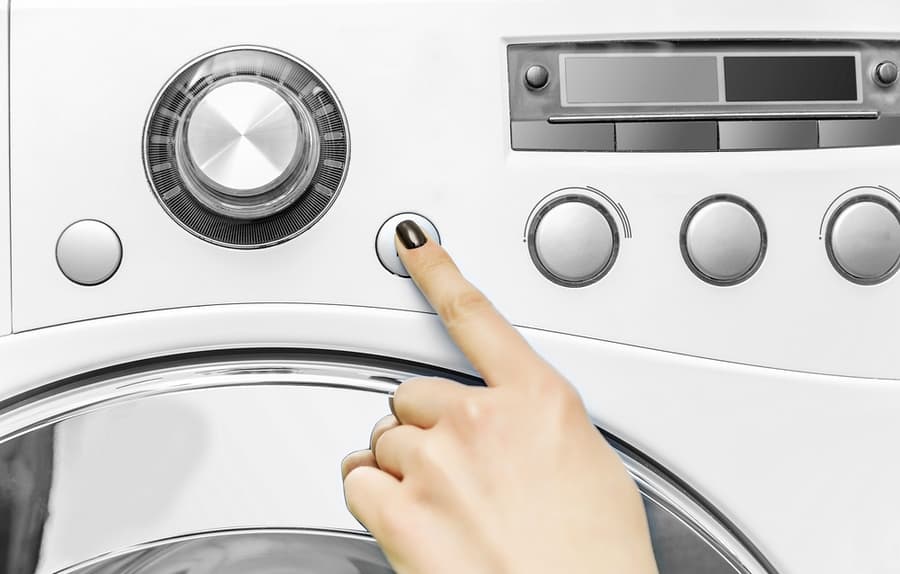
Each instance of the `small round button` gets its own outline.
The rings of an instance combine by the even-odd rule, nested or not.
[[[889,86],[895,83],[900,75],[897,64],[891,61],[885,61],[879,64],[878,64],[875,70],[875,78],[878,83],[883,86]]]
[[[113,276],[119,267],[122,259],[122,246],[118,236],[112,228],[102,222],[94,220],[82,220],[72,224],[61,233],[56,246],[56,260],[61,271],[67,278],[75,283],[86,286],[99,285]]]
[[[836,270],[852,282],[863,285],[871,285],[883,282],[895,274],[900,266],[900,213],[894,205],[879,196],[864,195],[852,198],[838,207],[828,224],[826,232],[826,250],[829,258]]]
[[[699,278],[713,285],[726,286],[737,284],[749,278],[761,264],[766,250],[766,232],[761,217],[748,202],[733,196],[724,195],[707,198],[692,208],[684,220],[681,232],[681,250],[686,263]]]
[[[525,82],[528,88],[535,90],[543,89],[549,82],[549,71],[544,67],[540,65],[532,65],[526,70],[525,77]]]
[[[429,236],[440,244],[442,239],[433,223],[423,216],[415,213],[400,213],[387,220],[378,231],[376,238],[376,253],[381,264],[390,272],[401,277],[410,277],[397,253],[394,241],[396,226],[404,220],[411,220],[418,224]]]
[[[553,282],[568,287],[581,287],[598,281],[611,269],[618,252],[619,239],[616,224],[604,206],[589,197],[580,195],[566,195],[550,201],[539,210],[533,219],[528,235],[531,257],[540,272]]]

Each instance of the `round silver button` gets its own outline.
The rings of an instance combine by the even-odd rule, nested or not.
[[[704,200],[692,208],[685,219],[681,233],[681,247],[684,258],[690,269],[701,279],[711,284],[724,286],[737,284],[749,278],[761,264],[766,250],[766,234],[762,220],[754,208],[742,199],[732,196],[715,196]]]
[[[122,246],[118,236],[112,228],[102,222],[94,220],[82,220],[72,224],[61,233],[56,246],[56,259],[61,272],[70,280],[80,285],[91,286],[101,284],[113,276],[120,266],[122,255]]]
[[[855,283],[866,285],[881,283],[891,277],[900,266],[900,213],[896,207],[882,197],[865,195],[850,199],[839,207],[830,220],[826,232],[826,248],[829,258],[836,270],[849,280]]]
[[[885,61],[877,65],[875,72],[875,78],[878,84],[886,87],[894,84],[900,75],[897,64],[891,61]]]
[[[404,220],[411,220],[418,224],[429,236],[440,244],[441,238],[434,224],[424,216],[414,213],[399,213],[387,220],[381,227],[376,236],[376,253],[381,264],[390,272],[401,277],[410,277],[397,252],[394,241],[396,226]]]
[[[547,86],[549,82],[549,71],[544,66],[538,65],[532,65],[526,70],[525,77],[525,82],[528,88],[535,90],[540,90]]]
[[[614,221],[603,206],[587,196],[574,195],[561,197],[545,205],[534,218],[529,235],[529,246],[533,261],[541,272],[548,278],[558,284],[569,287],[581,287],[597,281],[609,271],[617,255],[619,239]]]
[[[300,131],[297,118],[290,104],[274,90],[262,84],[250,81],[233,81],[214,88],[202,97],[195,107],[187,128],[187,145],[190,156],[200,173],[224,193],[235,196],[248,196],[267,189],[281,179],[296,160],[300,139]]]

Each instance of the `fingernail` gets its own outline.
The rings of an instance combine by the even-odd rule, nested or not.
[[[403,246],[407,249],[415,249],[424,245],[427,241],[427,237],[418,224],[411,220],[404,220],[397,225],[396,230],[396,234]]]
[[[397,416],[394,405],[394,399],[393,395],[389,395],[388,399],[389,407],[391,414],[396,418],[398,417]]]

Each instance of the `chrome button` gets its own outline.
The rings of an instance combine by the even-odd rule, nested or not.
[[[765,254],[766,238],[764,226],[760,217],[753,207],[743,200],[733,196],[714,196],[699,203],[689,212],[682,227],[681,238],[682,254],[690,269],[701,279],[711,284],[724,286],[737,284],[749,278],[760,265]]]
[[[897,82],[900,71],[898,68],[897,64],[891,61],[884,61],[877,66],[875,70],[875,79],[878,84],[884,87],[890,86]]]
[[[615,224],[608,212],[602,205],[587,196],[571,195],[553,200],[542,208],[534,218],[529,235],[529,245],[533,261],[540,271],[550,280],[567,287],[580,287],[596,282],[609,271],[617,255],[619,239]]]
[[[547,86],[549,82],[549,71],[544,66],[538,65],[532,65],[526,70],[525,77],[525,82],[528,88],[535,91],[540,90]]]
[[[56,246],[56,259],[60,270],[69,280],[80,285],[93,286],[103,283],[113,276],[120,266],[122,255],[122,247],[119,237],[111,227],[97,220],[82,220],[72,224],[61,233]]]
[[[376,236],[376,254],[382,265],[390,272],[406,279],[409,275],[400,259],[395,246],[394,239],[396,227],[399,223],[405,220],[411,220],[418,224],[429,236],[440,244],[441,240],[438,230],[430,220],[419,214],[407,212],[398,214],[387,220],[381,227]]]
[[[826,233],[826,246],[828,257],[837,271],[852,282],[867,285],[880,283],[891,277],[900,266],[900,213],[896,207],[885,199],[875,196],[860,196],[849,200],[838,208],[829,222]]]

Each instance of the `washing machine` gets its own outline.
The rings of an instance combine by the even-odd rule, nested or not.
[[[375,541],[344,507],[339,466],[343,455],[364,446],[395,385],[412,376],[438,375],[471,385],[482,383],[405,273],[392,246],[393,227],[403,218],[419,221],[540,353],[578,388],[596,425],[615,447],[643,494],[661,574],[900,573],[900,460],[894,455],[900,431],[900,278],[900,5],[888,0],[822,3],[809,0],[596,2],[577,0],[265,0],[12,0],[2,12],[0,51],[0,261],[0,570],[10,574],[391,573]]]

